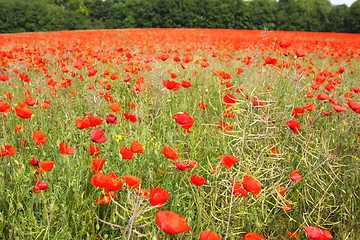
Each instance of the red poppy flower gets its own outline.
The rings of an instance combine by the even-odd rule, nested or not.
[[[262,59],[264,59],[264,64],[263,64],[264,66],[268,64],[272,65],[276,65],[277,63],[277,59],[275,58],[273,58],[269,56],[266,57]]]
[[[289,231],[288,230],[287,234],[289,237],[294,238],[298,238],[299,237],[299,233],[293,233]]]
[[[187,130],[189,132],[191,131],[189,130],[192,126],[195,121],[195,119],[191,118],[189,114],[185,112],[181,112],[172,116],[172,118],[176,120],[177,123],[181,125],[183,129]]]
[[[4,147],[0,147],[0,156],[4,156],[8,155],[6,156],[15,155],[16,153],[16,151],[14,147],[10,145],[4,145]]]
[[[118,195],[116,194],[112,194],[112,195],[108,192],[106,192],[104,196],[100,198],[95,200],[95,204],[101,204],[106,205],[110,204],[111,200],[112,199],[113,199]]]
[[[160,211],[156,213],[156,221],[160,229],[170,234],[176,234],[188,231],[192,230],[191,229],[187,222],[184,219],[184,217],[173,212],[169,211]]]
[[[91,138],[93,142],[98,143],[102,142],[106,142],[107,138],[104,135],[105,130],[103,129],[92,129],[91,132]]]
[[[173,90],[171,91],[175,91],[179,90],[179,89],[181,85],[181,84],[174,81],[173,81],[166,79],[167,80],[163,80],[163,85],[168,89]]]
[[[123,159],[127,159],[129,160],[134,158],[132,158],[133,156],[133,151],[127,147],[125,146],[121,146],[123,147],[120,147],[119,151],[122,156]]]
[[[141,144],[139,142],[135,141],[133,141],[130,148],[133,153],[144,153],[144,151]]]
[[[32,106],[36,104],[36,100],[31,96],[26,96],[24,100],[24,101],[28,106]]]
[[[48,187],[48,183],[45,181],[37,181],[35,184],[34,189],[35,193],[38,193],[36,194],[40,193],[41,190],[46,190]]]
[[[225,132],[231,131],[234,127],[234,126],[229,125],[224,121],[220,120],[219,125],[216,127],[219,129],[221,129]]]
[[[354,111],[354,112],[359,113],[360,113],[360,104],[354,101],[348,101],[347,103],[348,107]]]
[[[188,81],[182,81],[181,84],[182,87],[186,88],[190,88],[192,85],[192,83]]]
[[[118,123],[117,118],[116,116],[111,114],[112,115],[107,115],[106,118],[106,122],[110,124],[116,125]]]
[[[117,102],[116,102],[109,104],[110,109],[115,113],[119,113],[121,109],[121,104]]]
[[[232,167],[232,165],[238,162],[238,158],[232,155],[222,155],[220,159],[222,165],[223,165],[228,169]]]
[[[157,208],[158,209],[160,209],[165,202],[170,196],[170,194],[165,190],[161,188],[151,188],[150,190],[150,194],[149,201],[152,206],[158,206]],[[159,206],[157,205],[161,205]]]
[[[222,239],[216,232],[212,231],[204,231],[200,233],[200,240],[220,240]]]
[[[128,113],[124,113],[123,115],[125,119],[127,119],[131,121],[132,122],[136,122],[137,121],[137,117],[135,115]]]
[[[39,131],[34,131],[33,134],[32,138],[35,143],[40,146],[41,146],[46,143],[47,139],[44,134],[43,132]]]
[[[204,184],[206,180],[204,177],[196,175],[195,173],[194,176],[193,174],[190,178],[190,181],[194,184],[200,186]]]
[[[341,105],[334,105],[333,108],[336,112],[346,112],[347,111],[346,107],[345,107]]]
[[[116,174],[112,174],[110,173],[107,175],[101,173],[97,173],[93,175],[90,181],[93,186],[97,186],[98,187],[107,189],[109,191],[114,191],[122,189],[122,183],[120,180],[116,179],[117,177],[117,175]]]
[[[123,175],[125,176],[121,176],[121,177],[123,180],[127,185],[128,186],[134,188],[138,188],[140,185],[141,179],[137,177],[130,175]]]
[[[35,158],[33,158],[28,162],[33,166],[38,166],[39,165],[39,161]]]
[[[106,161],[105,159],[100,158],[96,158],[92,160],[92,162],[91,166],[94,171],[98,171],[102,169]]]
[[[0,100],[0,112],[6,112],[10,111],[12,107],[11,106],[10,104],[2,100]]]
[[[309,103],[305,104],[305,109],[309,111],[314,111],[315,109],[315,105],[312,103]]]
[[[250,232],[250,233],[245,234],[243,240],[267,240],[264,237],[257,233]]]
[[[286,193],[287,191],[287,189],[285,187],[281,186],[276,186],[275,188],[279,193],[280,194],[282,195]]]
[[[315,92],[313,91],[309,91],[311,92],[306,93],[305,97],[310,98],[314,97]]]
[[[60,153],[62,154],[69,155],[74,153],[74,147],[68,147],[68,143],[64,142],[61,142],[59,146],[60,148]]]
[[[100,155],[100,147],[97,147],[93,145],[90,145],[89,148],[90,155],[92,155],[96,157],[96,156]]]
[[[0,74],[0,81],[8,81],[9,79],[9,77],[8,76],[4,74]]]
[[[310,239],[317,240],[328,240],[333,238],[333,237],[329,231],[327,230],[320,229],[316,227],[308,226],[303,226],[303,228],[305,231],[307,235]]]
[[[83,129],[92,127],[97,126],[102,124],[102,120],[101,118],[97,116],[93,116],[89,114],[88,114],[83,118],[85,119],[79,118],[76,121],[76,125],[78,129]]]
[[[291,129],[292,129],[295,134],[298,134],[300,131],[300,124],[294,120],[290,120],[286,122],[287,126]]]
[[[232,191],[232,194],[238,197],[247,197],[248,195],[247,193],[241,184],[235,181],[232,181],[231,187]]]
[[[235,96],[231,94],[228,94],[224,96],[223,99],[223,104],[227,107],[231,107],[239,101]]]
[[[301,181],[302,177],[302,175],[300,175],[298,169],[295,169],[295,171],[294,169],[290,175],[290,179],[296,182],[297,182]]]
[[[243,180],[242,184],[246,191],[247,191],[255,195],[258,195],[261,191],[261,186],[260,182],[259,182],[251,177],[247,175],[245,175]]]
[[[318,93],[317,99],[322,100],[326,100],[330,98],[326,93],[320,93],[319,95]]]
[[[51,171],[54,166],[55,162],[54,161],[46,160],[48,161],[44,161],[39,164],[40,171],[41,170],[45,172],[48,171]]]
[[[178,158],[178,153],[176,149],[168,147],[169,146],[164,146],[162,152],[162,153],[165,157],[173,160],[177,160]]]
[[[236,116],[237,115],[233,113],[229,110],[225,110],[227,111],[224,111],[222,115],[225,117],[230,118],[235,118]]]
[[[32,114],[33,114],[32,110],[23,105],[19,103],[17,104],[20,105],[16,107],[15,110],[17,116],[22,118],[27,119],[31,118]]]
[[[208,104],[206,104],[202,101],[201,100],[198,104],[198,106],[202,109],[204,109],[208,107]]]

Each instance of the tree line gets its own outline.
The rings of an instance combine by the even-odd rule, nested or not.
[[[360,0],[355,1],[350,7],[346,5],[331,5],[329,0],[237,0],[10,0],[0,0],[0,33],[7,33],[91,29],[147,28],[217,28],[297,31],[338,32],[360,33]]]

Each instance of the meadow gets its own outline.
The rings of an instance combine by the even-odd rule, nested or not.
[[[126,29],[10,34],[0,34],[0,110],[1,114],[0,153],[0,239],[246,239],[316,239],[358,239],[359,233],[360,81],[360,34],[350,34],[207,29]]]

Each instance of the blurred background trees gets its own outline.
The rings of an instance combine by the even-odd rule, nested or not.
[[[0,0],[0,32],[5,33],[88,29],[144,28],[219,28],[273,30],[302,31],[316,31],[360,33],[360,0],[355,1],[350,7],[346,5],[331,5],[330,0],[215,0],[10,0]]]

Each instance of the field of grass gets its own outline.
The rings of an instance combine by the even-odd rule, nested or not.
[[[359,233],[360,84],[360,35],[351,34],[193,29],[130,29],[87,31],[11,34],[0,35],[0,161],[0,239],[249,239],[296,239],[330,239],[327,229],[334,239],[357,239]],[[178,214],[184,217],[184,222],[177,222],[172,218],[160,219],[160,213]],[[206,230],[216,232],[221,238],[212,238],[199,235]],[[90,145],[100,149],[100,154],[90,150]],[[262,235],[252,238],[246,233],[256,233]],[[173,153],[163,147],[177,149]],[[204,178],[191,177],[195,174]]]

